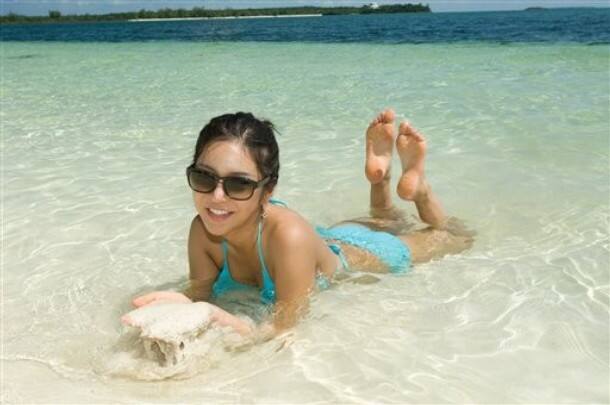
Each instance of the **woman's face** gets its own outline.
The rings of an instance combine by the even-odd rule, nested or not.
[[[214,190],[209,193],[193,192],[195,207],[208,232],[214,235],[223,236],[240,229],[244,224],[254,220],[260,215],[262,201],[268,198],[263,187],[256,188],[251,198],[244,201],[235,200],[226,195],[220,181]],[[198,169],[208,171],[219,177],[234,176],[244,177],[256,181],[260,181],[262,177],[257,168],[256,164],[247,149],[240,142],[228,140],[214,141],[203,150],[196,163]]]

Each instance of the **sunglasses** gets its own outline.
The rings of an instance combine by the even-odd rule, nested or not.
[[[192,190],[201,193],[212,193],[216,188],[218,183],[221,182],[225,194],[230,198],[236,200],[247,200],[251,198],[255,190],[269,182],[270,177],[266,177],[258,182],[244,177],[234,176],[220,177],[209,171],[196,168],[192,163],[186,170],[188,183]]]

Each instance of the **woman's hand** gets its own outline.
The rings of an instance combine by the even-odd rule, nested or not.
[[[230,327],[243,336],[252,334],[255,328],[254,325],[212,304],[208,304],[211,309],[211,322],[221,327]],[[173,303],[192,303],[192,300],[182,293],[171,291],[155,291],[135,298],[132,302],[135,307],[139,308],[144,306],[170,302]]]
[[[242,336],[249,336],[253,334],[256,328],[254,324],[238,317],[214,305],[210,304],[212,308],[211,317],[211,321],[218,326],[223,327],[229,327]]]
[[[162,302],[185,303],[192,303],[191,299],[190,299],[185,295],[181,293],[173,291],[155,291],[150,293],[137,297],[132,300],[132,304],[137,308],[153,304],[157,304]]]

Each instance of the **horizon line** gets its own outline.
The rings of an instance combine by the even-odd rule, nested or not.
[[[608,6],[598,6],[594,5],[588,6],[577,6],[577,5],[545,7],[539,6],[533,6],[510,9],[503,9],[491,10],[487,9],[479,10],[457,10],[435,11],[427,4],[431,13],[458,13],[481,12],[500,12],[523,11],[530,9],[552,10],[557,9],[589,9],[594,8],[599,9],[610,8],[610,2]],[[309,8],[328,9],[348,7],[357,8],[362,8],[366,6],[339,6],[333,7],[304,5],[306,6],[265,7],[226,8],[213,8],[201,7],[209,11],[246,10],[275,9]],[[192,10],[199,7],[196,6],[191,8],[179,8],[161,7],[154,9],[140,8],[129,11],[114,11],[99,13],[84,13],[80,14],[72,13],[61,13],[62,16],[103,16],[113,14],[122,14],[136,12],[143,10],[147,11],[156,12],[166,9],[173,10]],[[22,14],[9,11],[0,14],[0,16],[6,16],[12,14],[27,17],[47,17],[49,12],[58,10],[50,8],[46,14]],[[414,3],[404,3],[399,5],[417,5]]]

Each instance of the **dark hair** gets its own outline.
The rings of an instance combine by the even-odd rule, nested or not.
[[[275,137],[276,128],[269,120],[259,120],[250,113],[238,112],[234,114],[226,114],[213,118],[202,128],[196,143],[193,164],[197,162],[199,157],[206,147],[214,141],[225,140],[236,140],[242,142],[250,152],[256,164],[257,168],[264,178],[269,176],[270,180],[266,186],[270,190],[276,185],[279,178],[279,149]]]

